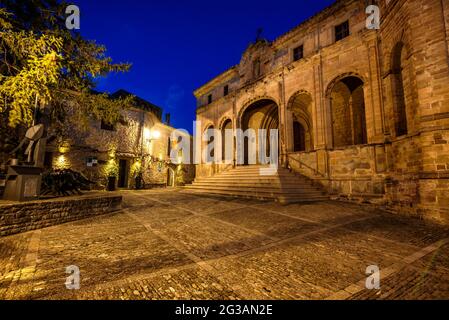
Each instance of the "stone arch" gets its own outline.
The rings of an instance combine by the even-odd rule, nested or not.
[[[202,149],[207,151],[207,149],[208,145],[214,142],[214,137],[213,136],[209,137],[208,141],[204,141],[203,138],[207,131],[207,130],[211,129],[215,129],[213,123],[208,123],[208,124],[203,131],[202,142],[203,147]],[[214,146],[209,155],[206,156],[209,158],[215,159],[215,142],[214,145]],[[204,162],[209,162],[205,159],[206,161]]]
[[[205,123],[207,124],[203,126],[203,130],[202,133],[204,134],[206,130],[210,129],[212,126],[212,128],[214,127],[214,123],[210,121]]]
[[[388,72],[385,76],[389,90],[388,99],[390,107],[389,112],[391,120],[389,128],[393,129],[396,137],[408,134],[412,130],[414,125],[413,116],[415,112],[416,108],[415,104],[418,99],[418,95],[413,63],[413,51],[410,45],[410,34],[407,28],[404,28],[390,43],[389,49],[386,53],[387,68]]]
[[[326,91],[326,97],[329,101],[330,109],[332,136],[333,147],[342,147],[352,145],[367,144],[367,134],[365,104],[364,89],[365,82],[363,78],[353,73],[347,73],[339,76],[330,83]]]
[[[385,67],[387,71],[387,73],[391,73],[394,68],[395,60],[395,49],[399,42],[400,43],[401,43],[403,47],[410,57],[412,55],[412,51],[410,45],[410,40],[409,42],[410,36],[408,30],[405,30],[405,29],[400,32],[396,34],[396,35],[391,41],[385,52],[386,61],[386,65]]]
[[[309,91],[301,90],[293,94],[290,98],[287,105],[287,110],[292,111],[292,116],[291,123],[287,124],[291,126],[292,149],[294,152],[301,151],[309,151],[314,149],[313,134],[312,107],[313,98]]]
[[[257,96],[245,101],[242,105],[243,106],[239,109],[237,117],[237,121],[238,127],[241,127],[241,122],[242,116],[246,109],[256,102],[264,100],[270,100],[276,104],[278,106],[280,105],[278,100],[270,96],[266,95],[260,95],[262,96]]]
[[[365,85],[367,82],[364,76],[363,77],[360,73],[354,72],[350,71],[352,72],[346,72],[341,74],[334,78],[329,83],[326,88],[325,97],[328,98],[329,98],[332,91],[332,90],[337,83],[343,79],[349,77],[355,77],[360,79]]]
[[[243,156],[245,165],[253,163],[251,157],[256,157],[257,162],[262,155],[259,154],[259,147],[260,143],[258,135],[258,130],[263,129],[267,130],[266,145],[267,148],[265,156],[272,153],[271,152],[270,130],[274,129],[279,130],[279,105],[274,99],[268,98],[257,99],[252,99],[245,104],[241,109],[239,113],[239,118],[240,128],[244,131],[252,129],[255,136],[255,150],[251,148],[248,137],[245,137],[243,143]],[[237,158],[240,159],[242,150],[238,150]],[[278,142],[278,148],[279,146],[279,140]]]
[[[232,125],[232,119],[228,116],[224,116],[219,122],[218,128],[220,129],[218,130],[222,130],[224,125],[228,122],[230,121]]]
[[[386,116],[389,116],[386,120],[389,124],[389,131],[396,137],[407,134],[414,128],[415,124],[414,115],[416,111],[416,101],[418,101],[418,94],[413,62],[413,52],[410,30],[406,24],[403,29],[394,34],[391,39],[385,47],[384,54],[384,71],[383,77],[385,84]]]
[[[221,132],[222,142],[222,159],[226,162],[228,162],[232,160],[235,146],[233,145],[235,144],[234,139],[234,135],[230,140],[226,133],[226,130],[233,130],[233,123],[230,117],[224,117],[220,123],[220,124],[219,128]],[[226,154],[228,149],[230,153]]]

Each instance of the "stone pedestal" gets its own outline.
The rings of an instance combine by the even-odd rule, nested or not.
[[[37,199],[40,193],[41,181],[42,179],[41,174],[43,169],[38,167],[26,166],[9,166],[6,178],[6,182],[5,189],[3,196],[3,200],[20,201],[26,201],[33,200]]]

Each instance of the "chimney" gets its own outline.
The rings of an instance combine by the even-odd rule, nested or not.
[[[165,123],[166,125],[170,125],[170,113],[166,113],[165,118]]]

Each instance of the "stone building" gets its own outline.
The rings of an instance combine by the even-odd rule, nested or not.
[[[211,80],[194,92],[197,99],[197,121],[201,121],[202,132],[209,128],[223,129],[252,128],[279,129],[279,148],[281,164],[318,182],[333,196],[372,202],[384,205],[393,211],[449,223],[449,3],[444,0],[340,0],[271,42],[261,39],[250,45],[243,54],[240,63]],[[218,163],[206,164],[197,165],[197,177],[211,176],[233,166]],[[381,22],[378,30],[368,29],[366,7],[375,3],[380,9]]]
[[[68,168],[82,173],[92,181],[96,183],[96,188],[104,188],[107,182],[107,177],[113,173],[116,177],[116,187],[121,188],[135,188],[135,176],[142,171],[143,180],[146,188],[183,185],[194,179],[194,167],[190,165],[180,165],[172,164],[170,160],[170,150],[178,143],[172,140],[170,136],[175,129],[167,123],[162,123],[162,109],[136,96],[136,107],[122,111],[123,120],[113,126],[107,124],[101,121],[91,121],[88,130],[82,130],[69,125],[65,128],[66,133],[64,139],[56,139],[48,144],[45,160],[45,164],[47,168],[61,169]],[[113,94],[112,98],[130,94],[122,89]],[[185,135],[186,139],[191,139],[189,135]]]

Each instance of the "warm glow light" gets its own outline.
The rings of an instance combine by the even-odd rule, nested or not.
[[[159,139],[161,135],[161,133],[159,131],[155,130],[152,132],[152,139]]]
[[[65,142],[61,144],[60,144],[58,148],[58,151],[61,153],[66,153],[70,150],[70,146],[69,143]]]
[[[160,138],[161,134],[159,131],[155,130],[151,130],[147,128],[145,128],[143,134],[145,140],[155,140]]]
[[[151,138],[151,131],[147,128],[145,128],[144,131],[143,136],[144,134],[144,139],[146,140],[150,140]]]
[[[65,169],[69,168],[69,163],[65,155],[61,154],[61,155],[57,157],[55,165],[56,167],[56,169]]]
[[[108,152],[108,155],[110,159],[115,158],[116,151],[115,148],[111,148]]]
[[[141,167],[142,167],[141,161],[140,159],[136,159],[132,166],[131,171],[134,174],[136,174],[140,172],[141,171]]]

